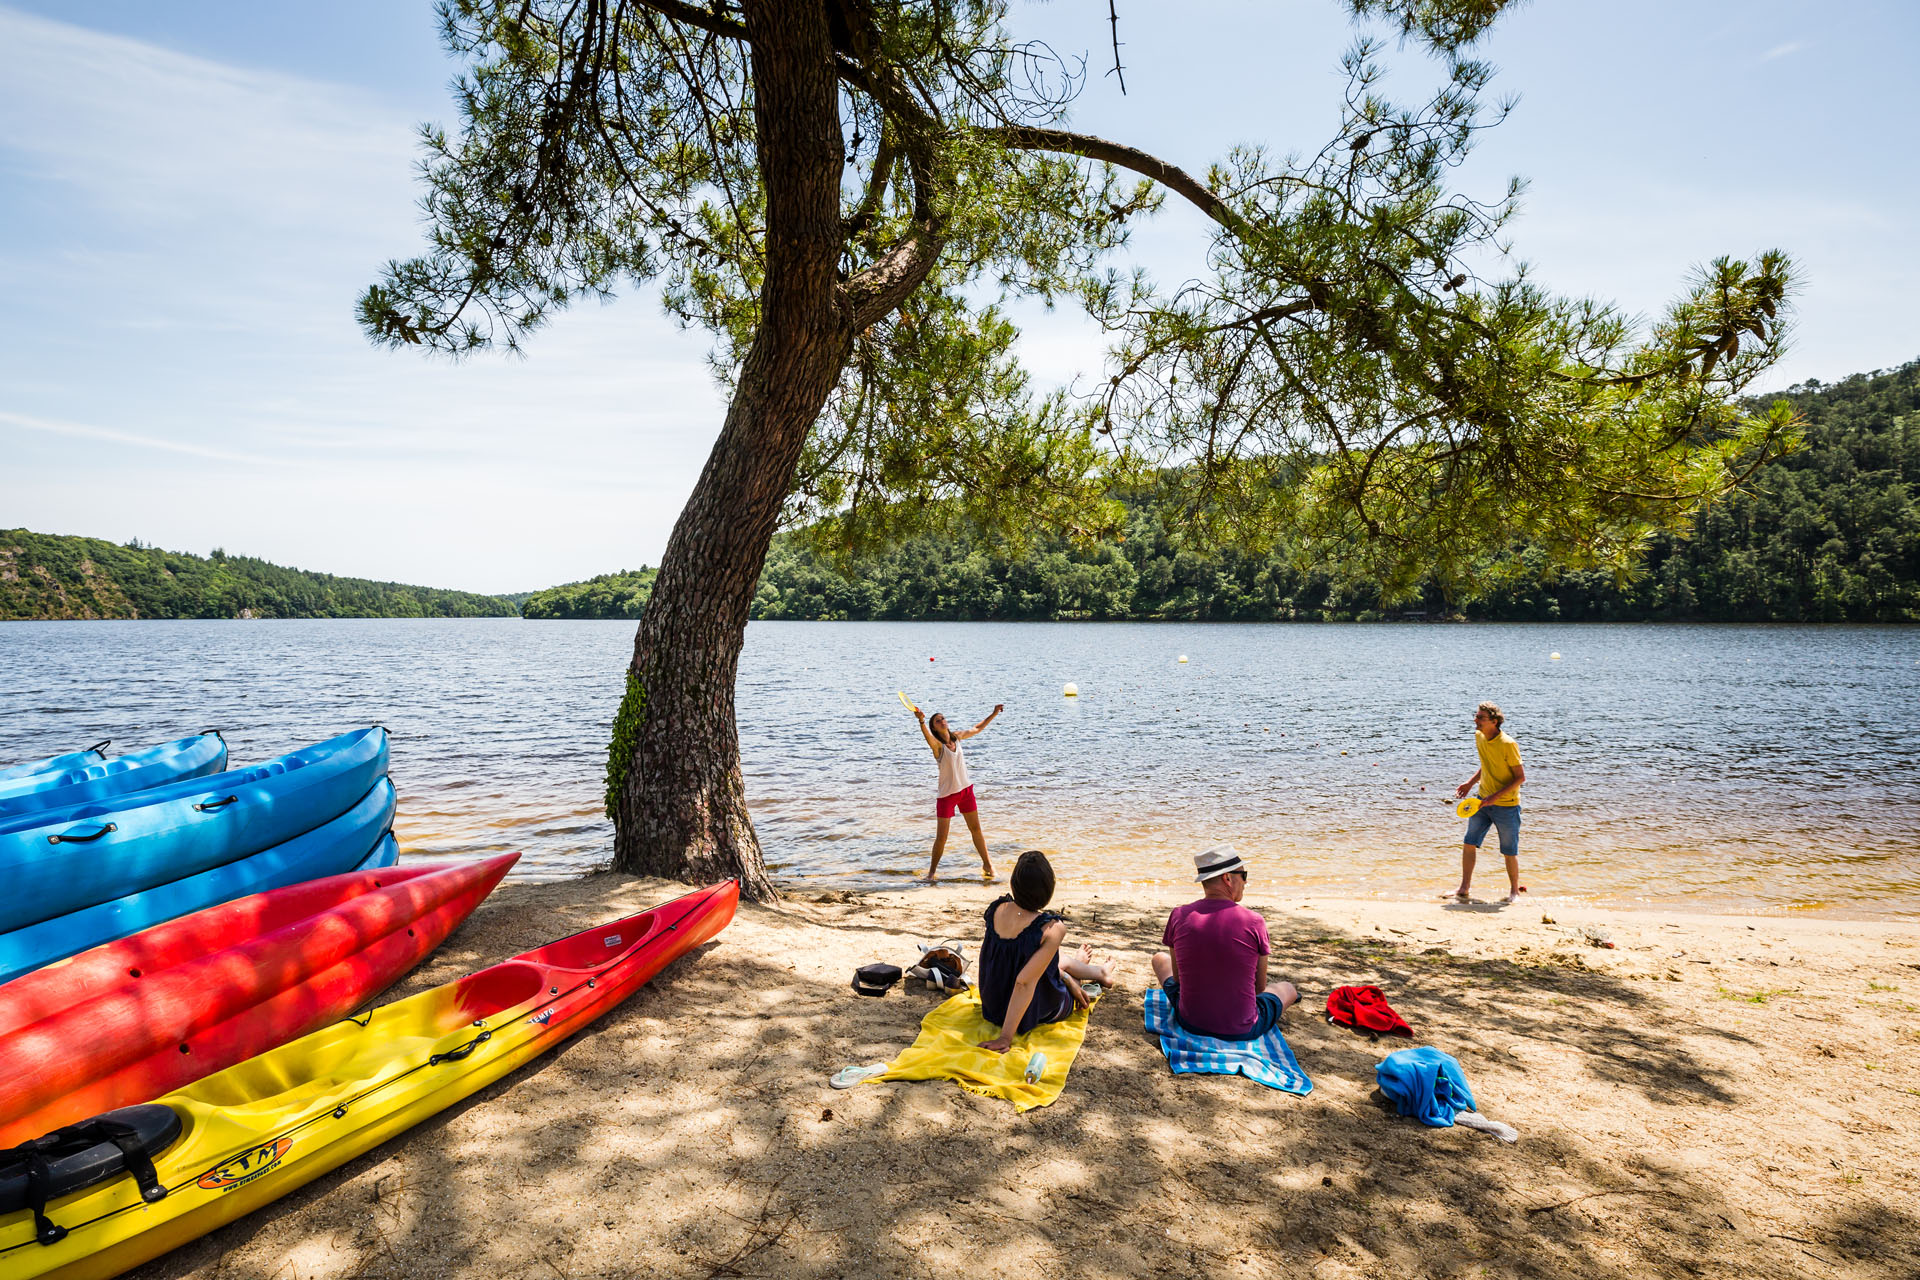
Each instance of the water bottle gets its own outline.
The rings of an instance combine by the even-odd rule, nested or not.
[[[1030,1084],[1038,1083],[1045,1073],[1047,1062],[1044,1052],[1036,1051],[1029,1056],[1024,1072],[1024,1080]]]

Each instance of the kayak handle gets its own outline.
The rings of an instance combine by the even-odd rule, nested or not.
[[[224,734],[217,728],[209,728],[201,731],[197,736],[205,736],[210,734],[220,739],[223,744],[225,743]]]
[[[429,1060],[428,1066],[438,1065],[442,1063],[462,1061],[473,1053],[479,1045],[491,1039],[492,1031],[488,1030],[462,1045],[446,1052],[432,1055]]]
[[[47,837],[50,844],[71,843],[84,843],[96,840],[107,834],[117,830],[117,825],[112,822],[101,824],[100,829],[86,835],[76,835],[69,833],[52,834]]]
[[[237,795],[230,795],[221,799],[205,802],[197,803],[193,806],[197,811],[208,812],[220,809],[237,801]]]
[[[104,759],[104,748],[111,746],[112,739],[106,739],[95,744],[86,749],[88,752],[101,755]]]

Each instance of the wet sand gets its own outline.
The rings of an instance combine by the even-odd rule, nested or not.
[[[1148,961],[1176,891],[1063,891],[1072,941],[1089,940],[1127,966],[1098,1010],[1061,1101],[1026,1115],[941,1082],[828,1088],[831,1072],[902,1049],[939,996],[914,987],[863,1000],[847,988],[856,965],[913,961],[916,939],[978,937],[987,889],[961,882],[913,894],[815,894],[743,909],[730,929],[561,1049],[300,1191],[135,1273],[196,1278],[500,1277],[987,1276],[1853,1276],[1909,1279],[1920,1271],[1920,948],[1910,926],[1829,920],[1693,916],[1522,905],[1504,910],[1295,897],[1256,881],[1246,900],[1270,921],[1275,969],[1304,990],[1285,1031],[1315,1090],[1294,1098],[1233,1077],[1173,1077],[1141,1020]],[[392,999],[681,891],[680,886],[605,873],[564,882],[505,885]],[[1330,987],[1377,983],[1425,1043],[1459,1058],[1485,1115],[1519,1127],[1517,1146],[1465,1128],[1429,1129],[1393,1114],[1376,1095],[1374,1063],[1405,1043],[1329,1027],[1321,1015]],[[1592,946],[1586,928],[1607,930],[1615,948]]]

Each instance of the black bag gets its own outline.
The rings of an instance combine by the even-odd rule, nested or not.
[[[851,988],[861,996],[883,997],[890,988],[901,979],[903,971],[899,966],[884,964],[869,964],[856,969]]]

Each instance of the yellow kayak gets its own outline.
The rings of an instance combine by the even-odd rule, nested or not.
[[[144,1106],[108,1114],[127,1123],[121,1134],[178,1129],[178,1137],[154,1136],[150,1172],[137,1145],[133,1156],[95,1130],[53,1135],[0,1154],[0,1278],[112,1277],[264,1205],[440,1111],[544,1052],[623,1000],[675,958],[716,935],[733,919],[738,883],[727,882],[556,942],[413,997],[334,1025],[225,1069]],[[35,1173],[25,1153],[36,1144],[43,1158]]]

